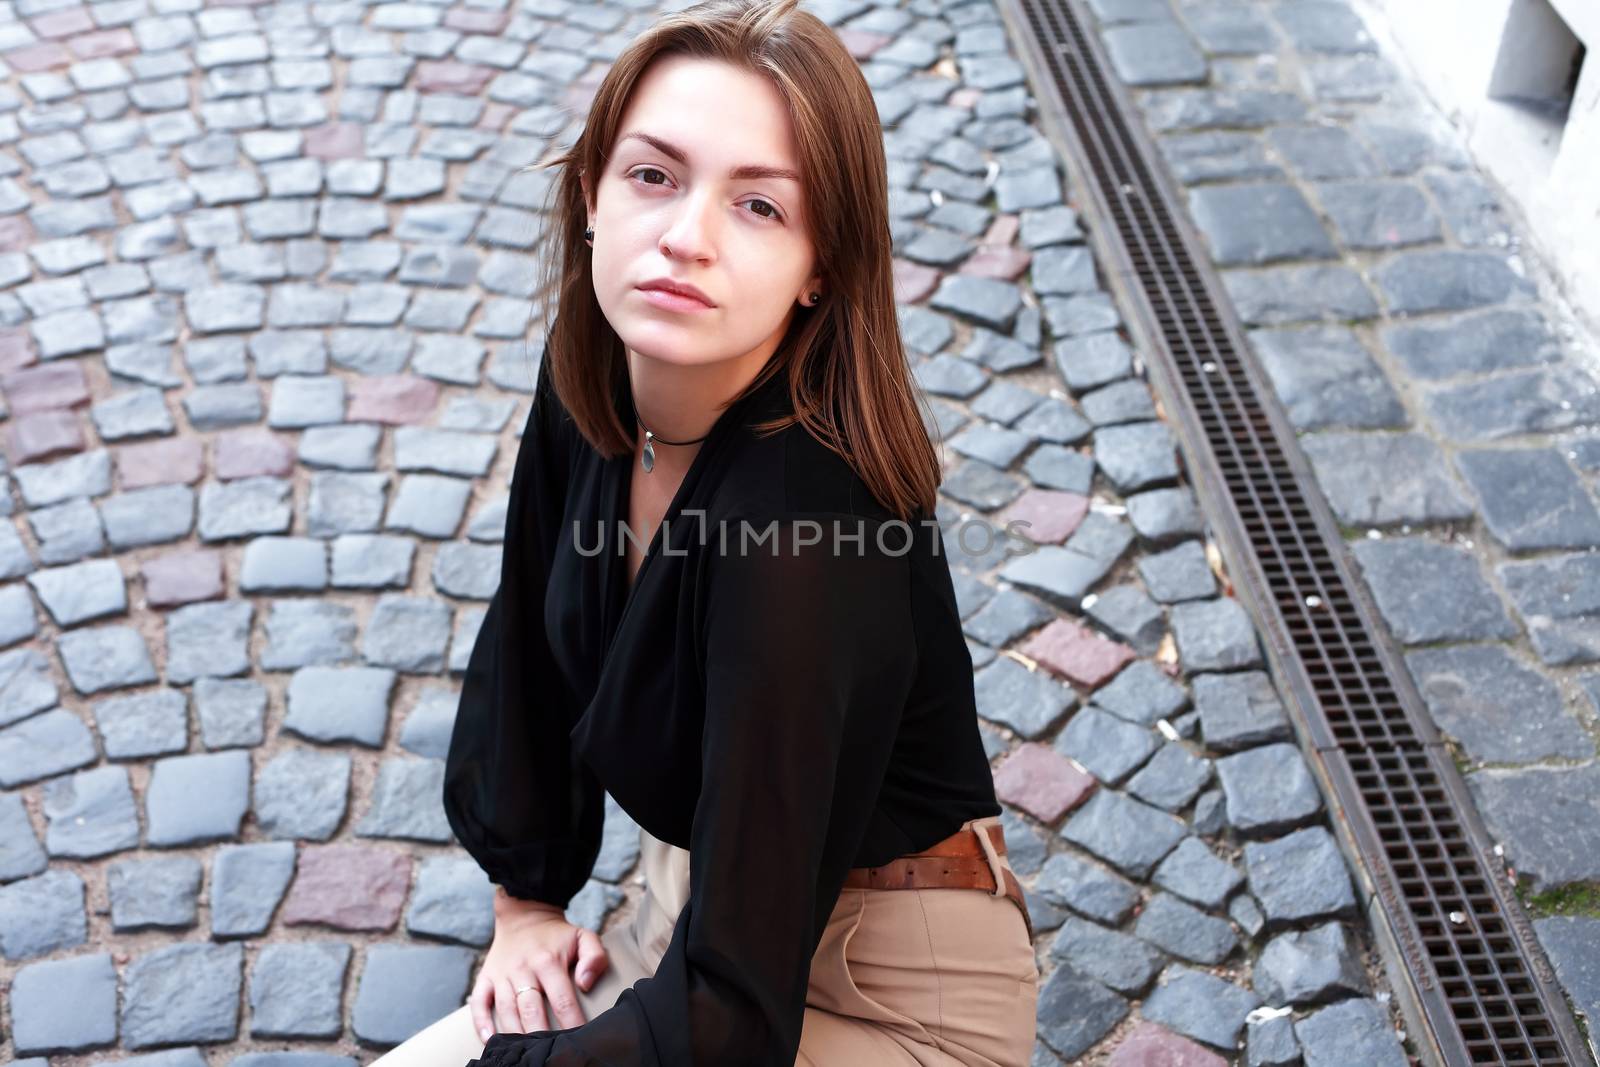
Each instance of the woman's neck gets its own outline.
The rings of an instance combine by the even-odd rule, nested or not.
[[[683,364],[642,357],[628,350],[628,362],[632,402],[641,425],[636,432],[636,453],[644,447],[644,432],[647,428],[656,440],[657,462],[666,451],[691,453],[699,444],[663,447],[663,442],[697,441],[707,435],[727,405],[762,371],[771,353],[760,349],[742,357],[697,364]]]

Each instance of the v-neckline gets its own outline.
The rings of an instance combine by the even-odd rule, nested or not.
[[[728,407],[717,417],[680,481],[646,548],[637,571],[629,582],[626,552],[617,550],[623,546],[622,531],[628,515],[632,481],[639,457],[631,452],[607,460],[606,473],[608,480],[604,501],[606,526],[616,541],[607,540],[607,560],[600,572],[601,594],[607,617],[602,664],[606,661],[662,540],[670,522],[676,520],[710,456],[738,415],[779,376],[775,376],[754,391]]]

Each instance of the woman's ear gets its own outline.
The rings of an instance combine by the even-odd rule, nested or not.
[[[818,294],[817,304],[821,302],[821,297],[825,295],[822,285],[822,275],[812,275],[806,282],[801,292],[799,299],[802,306],[812,306],[812,293]]]

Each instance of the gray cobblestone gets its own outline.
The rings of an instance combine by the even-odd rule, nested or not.
[[[71,563],[99,553],[106,545],[106,529],[101,524],[101,515],[86,499],[79,498],[29,512],[27,519],[38,542],[38,562],[43,563]],[[12,641],[35,633],[34,602],[19,584],[5,590],[7,632]]]
[[[254,960],[249,979],[250,1033],[256,1038],[336,1038],[343,1032],[342,991],[352,952],[350,944],[325,941],[267,945]]]
[[[211,932],[213,937],[249,937],[264,933],[292,877],[295,863],[295,845],[286,841],[222,846],[215,851],[211,864],[210,897]],[[321,798],[307,795],[308,802]]]
[[[403,588],[409,583],[415,546],[412,541],[398,536],[350,534],[337,538],[332,544],[332,585],[341,588]]]
[[[236,837],[249,804],[251,763],[247,752],[233,751],[169,757],[155,762],[145,796],[147,842],[154,846],[188,845]],[[195,796],[206,796],[208,802],[200,807],[193,803]]]
[[[445,647],[449,639],[450,611],[442,602],[428,598],[385,593],[379,597],[363,637],[362,655],[370,664],[402,671],[428,673],[443,669]]]
[[[439,842],[450,841],[451,835],[440,799],[443,789],[444,764],[440,759],[386,759],[380,764],[369,807],[355,828],[357,836],[395,838]]]
[[[198,908],[197,904],[203,871],[199,861],[187,855],[118,861],[108,868],[107,880],[113,929],[120,932],[149,928],[188,928],[196,924]]]
[[[100,953],[59,960],[43,961],[18,969],[11,992],[11,1013],[14,1027],[13,1044],[19,1054],[79,1052],[111,1044],[117,1038],[117,989],[116,974],[110,954]]]
[[[87,938],[84,885],[80,877],[71,871],[54,869],[0,887],[0,955],[11,961],[28,960],[84,944]]]
[[[216,946],[186,943],[153,949],[132,961],[125,970],[121,1020],[122,1041],[128,1048],[137,1049],[189,1042],[232,1041],[237,1035],[243,952],[238,944]]]
[[[1249,749],[1220,758],[1214,765],[1225,796],[1229,823],[1241,834],[1247,836],[1277,835],[1300,826],[1322,810],[1321,795],[1297,747],[1288,743],[1276,743]]]
[[[292,518],[289,483],[283,479],[259,475],[224,483],[207,481],[200,491],[198,532],[202,541],[219,541],[255,535],[287,532]]]
[[[1039,1038],[1058,1054],[1070,1060],[1077,1057],[1100,1040],[1127,1015],[1129,1009],[1125,999],[1066,964],[1056,966],[1039,990]]]
[[[346,605],[314,600],[278,600],[271,602],[265,626],[267,643],[260,655],[260,666],[272,670],[295,670],[306,666],[335,664],[352,660],[355,655],[354,645],[357,627],[353,610]]]
[[[195,604],[174,610],[167,616],[166,629],[167,648],[166,674],[168,682],[187,683],[203,677],[226,677],[246,673],[250,667],[249,641],[255,606],[252,602],[240,600]]]
[[[253,540],[246,546],[239,574],[240,591],[247,593],[302,591],[314,592],[325,588],[328,578],[327,550],[323,542],[313,538],[291,537],[261,537]]]
[[[370,948],[352,1008],[352,1028],[358,1039],[385,1045],[397,1043],[463,1003],[473,962],[473,951],[460,946],[379,945]]]
[[[386,728],[389,694],[395,682],[395,672],[375,667],[306,667],[296,672],[290,682],[287,696],[288,712],[284,721],[285,728],[317,741],[348,740],[374,747],[380,746]]]
[[[99,857],[138,847],[140,840],[139,822],[127,771],[121,766],[100,766],[53,780],[45,788],[42,808],[47,821],[46,847],[51,857],[83,859]]]
[[[493,888],[481,868],[469,858],[434,857],[424,861],[419,870],[416,888],[406,915],[406,927],[411,933],[441,938],[481,947],[489,944],[494,931]]]
[[[1119,992],[1130,995],[1138,994],[1148,987],[1161,965],[1163,956],[1161,952],[1136,938],[1075,917],[1069,917],[1062,924],[1050,947],[1050,954],[1089,976]]]
[[[105,699],[94,704],[94,718],[107,756],[113,758],[139,758],[181,751],[187,747],[187,699],[180,690],[160,689],[151,692]]]
[[[61,634],[57,641],[57,648],[69,679],[78,693],[87,694],[156,681],[157,673],[143,638],[132,627],[113,625],[74,630]]]
[[[195,499],[193,490],[184,485],[169,485],[134,490],[114,495],[102,502],[100,508],[108,540],[119,550],[174,541],[187,536],[194,527]]]
[[[1201,964],[1216,964],[1227,958],[1238,945],[1237,936],[1228,922],[1210,915],[1180,900],[1170,893],[1158,892],[1147,901],[1134,926],[1134,931],[1137,936],[1180,958]]]
[[[173,350],[168,344],[130,343],[106,348],[105,363],[115,376],[126,379],[130,382],[140,382],[165,389],[177,388],[183,382],[173,370]]]
[[[20,794],[0,793],[0,883],[11,881],[37,874],[46,869],[47,860],[31,825]]]
[[[382,428],[371,424],[334,425],[310,428],[300,436],[299,457],[302,463],[312,467],[352,470],[372,470],[376,464],[376,454]]]
[[[1142,1004],[1142,1013],[1145,1018],[1212,1047],[1230,1052],[1234,1050],[1247,1016],[1261,1002],[1255,994],[1208,973],[1179,964],[1171,964],[1161,972],[1155,988]]]

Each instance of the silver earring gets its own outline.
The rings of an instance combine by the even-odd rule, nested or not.
[[[592,227],[586,227],[584,233],[584,241],[592,241],[594,235],[594,231]]]
[[[820,294],[814,291],[809,294],[808,304],[815,306],[820,298]]]

